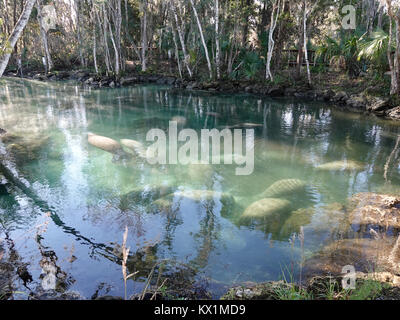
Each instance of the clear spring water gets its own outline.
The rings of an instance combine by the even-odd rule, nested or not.
[[[45,215],[45,210],[17,189],[0,196],[0,238],[10,237],[21,260],[27,264],[34,281],[27,286],[32,289],[40,287],[42,268],[40,264],[44,251],[53,252],[57,265],[66,277],[64,289],[77,291],[89,298],[98,288],[103,293],[123,296],[124,287],[118,251],[126,225],[129,231],[127,244],[130,248],[130,272],[140,271],[135,280],[128,280],[128,294],[140,292],[144,284],[144,279],[157,261],[174,261],[194,268],[197,279],[203,280],[216,297],[228,286],[246,281],[278,280],[284,271],[296,265],[302,255],[298,241],[288,241],[304,227],[305,244],[304,255],[310,255],[327,242],[335,238],[342,216],[324,208],[345,202],[348,197],[358,192],[373,191],[398,192],[400,184],[398,153],[391,154],[399,134],[400,124],[335,109],[323,103],[261,98],[245,94],[229,95],[182,91],[160,86],[137,86],[128,88],[92,90],[80,88],[70,83],[44,83],[7,78],[0,83],[0,128],[34,140],[40,136],[49,136],[46,145],[35,155],[18,165],[21,174],[30,182],[32,187],[57,215],[51,219]],[[243,123],[255,123],[255,169],[251,176],[235,176],[234,165],[211,165],[200,169],[187,166],[152,166],[133,161],[123,162],[113,161],[113,155],[88,144],[87,133],[92,132],[115,139],[134,139],[145,143],[146,132],[153,127],[167,130],[169,120],[177,116],[186,117],[186,127],[198,130],[205,128],[222,128]],[[303,179],[308,185],[307,195],[291,197],[291,211],[302,209],[306,214],[293,221],[286,218],[274,225],[261,227],[256,224],[239,224],[235,218],[251,203],[255,196],[277,181],[289,178]],[[139,201],[122,201],[124,195],[133,190],[147,189],[166,184],[184,190],[212,190],[226,192],[236,198],[235,212],[221,214],[221,204],[216,201],[184,201],[174,205],[174,214],[151,210]],[[362,170],[318,170],[318,165],[340,160],[361,162]],[[29,292],[18,279],[19,290]],[[388,160],[387,178],[384,178],[384,167]],[[40,241],[35,240],[39,229]]]

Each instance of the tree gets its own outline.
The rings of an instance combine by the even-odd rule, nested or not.
[[[30,16],[34,5],[37,0],[27,0],[26,4],[21,15],[14,28],[10,36],[7,41],[7,48],[0,50],[4,54],[0,58],[0,77],[2,76],[8,64],[11,54],[12,50],[13,50],[25,27],[28,22]]]
[[[209,75],[211,79],[212,77],[212,69],[207,46],[204,37],[203,29],[201,23],[195,6],[193,0],[190,0],[197,23],[201,39],[201,40],[206,57],[208,69],[209,69]]]
[[[274,49],[274,45],[275,43],[273,38],[275,29],[276,27],[280,12],[280,5],[281,1],[279,0],[274,0],[272,10],[270,26],[269,30],[269,34],[268,49],[266,65],[266,80],[271,79],[269,80],[273,81],[273,76],[270,68],[272,56]]]
[[[37,7],[38,14],[37,18],[38,18],[39,25],[41,37],[44,51],[45,63],[46,73],[50,71],[53,67],[53,62],[50,53],[48,43],[47,35],[47,31],[44,26],[42,12],[41,8],[42,4],[41,5],[41,0],[38,0],[37,3],[36,7]]]

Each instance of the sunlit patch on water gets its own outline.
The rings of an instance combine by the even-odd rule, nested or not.
[[[288,241],[303,228],[305,235],[305,253],[309,255],[321,248],[323,244],[340,237],[349,230],[343,206],[349,196],[365,191],[397,193],[400,189],[398,152],[392,153],[400,128],[391,122],[380,121],[335,110],[324,104],[262,99],[247,95],[213,95],[173,90],[165,87],[143,86],[129,88],[86,91],[67,83],[45,84],[19,80],[7,80],[0,88],[0,127],[7,131],[2,147],[12,156],[20,175],[28,180],[33,190],[55,214],[46,217],[44,207],[10,184],[0,190],[0,239],[6,235],[15,240],[15,247],[22,261],[26,262],[34,280],[30,288],[40,287],[40,278],[46,258],[58,267],[60,290],[74,290],[89,298],[99,287],[108,288],[106,293],[123,296],[123,284],[120,262],[122,235],[126,225],[129,229],[128,243],[132,253],[128,265],[132,272],[139,270],[143,276],[158,262],[167,260],[188,265],[198,278],[207,278],[211,288],[219,285],[226,286],[245,281],[264,281],[278,279],[287,267],[296,269],[301,253],[298,241]],[[210,164],[192,165],[148,165],[135,146],[149,147],[145,134],[152,128],[168,130],[169,120],[178,120],[180,127],[194,129],[251,128],[255,130],[255,163],[253,175],[235,176],[235,165]],[[88,143],[89,132],[115,140],[130,156],[117,159],[110,153]],[[143,278],[128,282],[130,293],[138,292],[143,286]],[[37,228],[47,221],[46,229],[41,231],[40,242],[36,240]]]

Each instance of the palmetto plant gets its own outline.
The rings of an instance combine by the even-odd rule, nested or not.
[[[364,59],[372,63],[369,65],[376,71],[382,74],[388,69],[387,54],[387,49],[389,38],[389,34],[382,30],[377,30],[371,34],[371,36],[361,41],[359,46],[360,48],[358,55],[358,60]],[[394,44],[392,44],[393,50],[395,49]]]
[[[259,71],[262,66],[263,66],[263,62],[257,53],[253,51],[249,51],[251,52],[246,52],[243,56],[243,66],[242,70],[244,74],[247,79],[250,79],[254,78]]]
[[[363,40],[365,35],[358,31],[353,32],[355,33],[349,34],[343,33],[336,39],[329,37],[326,38],[325,43],[317,48],[316,52],[316,56],[321,62],[328,63],[333,59],[337,60],[342,59],[346,62],[346,69],[350,75],[357,75],[361,69],[361,63],[358,57],[359,48],[360,44]]]

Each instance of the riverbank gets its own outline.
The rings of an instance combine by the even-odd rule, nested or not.
[[[202,81],[178,78],[172,75],[152,74],[127,74],[119,78],[112,76],[103,76],[83,70],[74,70],[72,71],[54,71],[47,74],[32,71],[26,74],[24,78],[42,81],[61,81],[65,80],[76,81],[87,87],[94,88],[107,88],[124,87],[139,84],[146,84],[169,85],[180,89],[205,91],[212,93],[246,93],[269,97],[291,97],[303,100],[323,101],[332,103],[336,107],[354,112],[367,114],[394,120],[400,120],[400,98],[386,95],[384,93],[388,91],[383,82],[365,78],[352,79],[341,73],[330,72],[323,75],[319,74],[315,77],[313,87],[309,87],[305,79],[295,81],[287,74],[275,82],[239,81],[226,79],[217,81]],[[6,76],[16,77],[16,73],[8,72]]]

